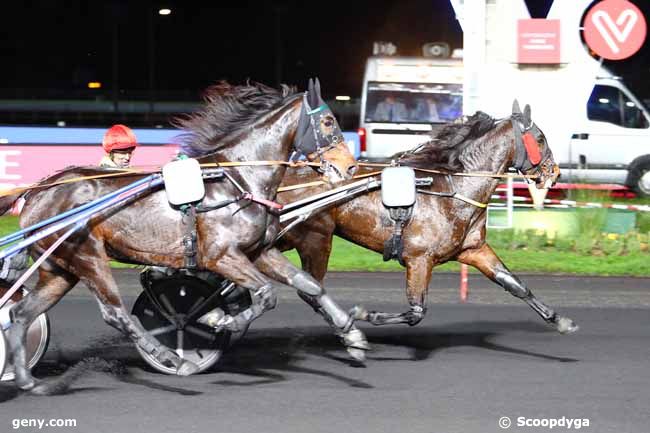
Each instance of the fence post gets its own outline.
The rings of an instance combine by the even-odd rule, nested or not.
[[[466,302],[468,297],[468,265],[464,264],[461,264],[460,277],[460,298],[461,302]]]

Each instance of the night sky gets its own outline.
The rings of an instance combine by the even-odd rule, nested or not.
[[[4,2],[0,30],[0,97],[72,97],[87,93],[87,81],[101,81],[104,87],[101,91],[109,93],[113,86],[113,59],[117,59],[118,85],[124,96],[146,95],[150,83],[149,64],[152,60],[156,66],[153,80],[155,89],[166,99],[196,99],[203,88],[223,78],[238,84],[247,78],[273,85],[279,80],[304,88],[308,77],[320,76],[326,98],[340,93],[359,97],[366,58],[372,54],[372,42],[381,40],[394,42],[400,55],[420,55],[423,42],[446,41],[454,48],[462,47],[462,32],[448,0],[341,0],[313,1],[281,0],[220,2],[188,1],[98,1],[76,0],[44,1],[23,0]],[[625,62],[609,63],[642,98],[650,98],[650,50],[647,43],[640,53]],[[551,2],[547,0],[528,0],[533,17],[544,16]],[[637,0],[636,4],[650,17],[650,2]],[[174,11],[170,16],[159,16],[156,11],[165,5]],[[150,58],[151,36],[153,36],[154,56]]]

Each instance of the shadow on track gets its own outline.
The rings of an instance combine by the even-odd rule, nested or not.
[[[372,361],[421,361],[430,358],[435,352],[454,347],[475,347],[503,353],[521,355],[556,362],[580,362],[574,358],[562,357],[510,347],[495,343],[490,340],[513,331],[523,331],[527,333],[543,333],[556,334],[556,332],[541,324],[533,322],[519,322],[505,321],[501,322],[485,321],[477,321],[451,324],[443,327],[413,329],[408,333],[396,332],[368,333],[369,341],[376,345],[384,345],[404,347],[411,351],[410,359],[371,357]],[[570,337],[557,335],[557,338],[570,338]]]
[[[210,382],[217,385],[226,386],[250,386],[289,380],[283,372],[313,375],[335,380],[351,387],[368,389],[373,388],[371,384],[333,372],[297,365],[306,359],[307,355],[333,358],[328,352],[339,352],[343,351],[341,344],[331,334],[330,328],[310,328],[304,332],[300,330],[283,328],[271,330],[267,329],[257,333],[253,332],[243,341],[228,352],[218,367],[219,372],[250,376],[257,379],[252,381],[243,382],[228,380]],[[362,365],[347,359],[336,359],[355,367]]]
[[[270,328],[251,331],[245,339],[230,349],[220,362],[216,373],[205,373],[203,377],[207,383],[224,387],[251,387],[291,380],[290,373],[307,374],[337,381],[354,388],[373,389],[372,384],[343,375],[344,370],[331,371],[299,365],[310,357],[319,357],[357,368],[361,365],[344,357],[342,347],[327,327],[305,327],[301,328]],[[437,352],[456,347],[474,347],[507,354],[515,354],[553,362],[578,362],[578,359],[558,356],[510,347],[492,342],[495,338],[517,332],[528,334],[556,334],[552,330],[539,323],[525,321],[470,321],[447,324],[441,327],[431,326],[412,328],[399,327],[381,328],[365,326],[370,343],[375,346],[374,356],[369,357],[370,369],[373,362],[422,361],[430,358]],[[57,376],[66,371],[62,377],[67,377],[66,386],[61,386],[56,394],[66,394],[107,390],[112,388],[89,387],[69,388],[72,382],[89,373],[105,374],[121,382],[138,385],[186,396],[201,395],[200,391],[162,384],[157,379],[157,375],[139,356],[129,341],[118,335],[95,340],[91,345],[82,351],[69,351],[58,354],[58,359],[45,359],[34,371],[37,377],[46,378]],[[0,388],[0,402],[11,400],[22,394],[14,388],[13,383],[1,383]],[[408,352],[407,356],[382,356],[382,347],[405,348]],[[215,376],[225,373],[244,376],[249,379],[240,381],[229,378],[214,380]]]

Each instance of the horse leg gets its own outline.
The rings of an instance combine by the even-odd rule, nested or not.
[[[525,284],[507,268],[488,244],[484,243],[480,248],[464,250],[458,257],[459,262],[474,266],[490,279],[501,286],[514,296],[524,301],[538,314],[548,323],[556,327],[557,331],[563,334],[567,334],[577,331],[579,328],[570,318],[559,315],[551,308],[535,297],[531,290],[527,288]]]
[[[156,338],[152,336],[138,323],[132,320],[122,301],[118,287],[112,275],[108,262],[101,259],[80,261],[84,265],[78,274],[80,278],[94,295],[98,303],[103,318],[105,322],[127,336],[144,351],[154,356],[160,362],[164,364],[172,364],[176,369],[176,375],[185,376],[193,374],[198,370],[198,366],[190,361],[182,359],[173,351],[162,345]]]
[[[197,319],[198,322],[217,329],[225,329],[235,332],[245,329],[251,322],[259,317],[266,311],[275,308],[277,301],[277,297],[272,282],[253,265],[246,256],[239,251],[231,248],[227,253],[215,260],[209,261],[206,265],[207,269],[223,276],[238,285],[250,291],[252,296],[252,306],[234,316],[226,315],[218,308],[209,312]]]
[[[365,351],[370,349],[364,334],[353,325],[354,319],[344,310],[326,293],[324,288],[312,277],[307,273],[298,269],[283,256],[278,249],[273,248],[263,252],[255,261],[255,265],[264,273],[270,277],[297,289],[299,296],[305,301],[335,329],[337,334],[342,340],[349,354],[358,361],[365,361]]]
[[[328,263],[332,247],[332,235],[326,236],[319,233],[306,233],[304,238],[298,245],[296,249],[300,257],[303,270],[311,275],[319,282],[322,287],[323,281],[327,271]]]
[[[45,261],[39,269],[39,279],[35,288],[12,307],[11,314],[12,323],[7,336],[11,351],[15,373],[15,383],[20,389],[27,390],[34,388],[36,384],[27,366],[26,351],[25,347],[27,330],[31,324],[39,315],[48,310],[54,305],[79,281],[77,277]]]
[[[410,307],[408,311],[401,313],[389,313],[373,311],[368,311],[359,307],[354,307],[350,312],[356,320],[363,320],[375,325],[379,325],[400,324],[405,323],[411,326],[417,325],[424,317],[426,313],[426,298],[433,267],[433,261],[425,255],[420,255],[414,258],[406,260],[407,276],[406,294]]]

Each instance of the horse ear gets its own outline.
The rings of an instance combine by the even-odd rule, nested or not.
[[[518,102],[516,98],[513,102],[512,110],[512,114],[521,114],[521,110]]]
[[[323,104],[324,104],[324,102],[321,95],[321,90],[320,83],[318,78],[315,78],[315,93],[317,97],[319,106]]]
[[[308,91],[308,98],[309,104],[311,108],[315,108],[319,106],[318,88],[313,79],[309,78]]]
[[[308,107],[309,110],[311,110],[312,103],[314,91],[314,84],[312,79],[310,78],[308,81],[307,97],[306,100]]]
[[[529,104],[526,104],[524,108],[524,113],[523,111],[524,117],[525,121],[526,119],[527,124],[531,124],[532,122],[531,112],[531,108]]]

